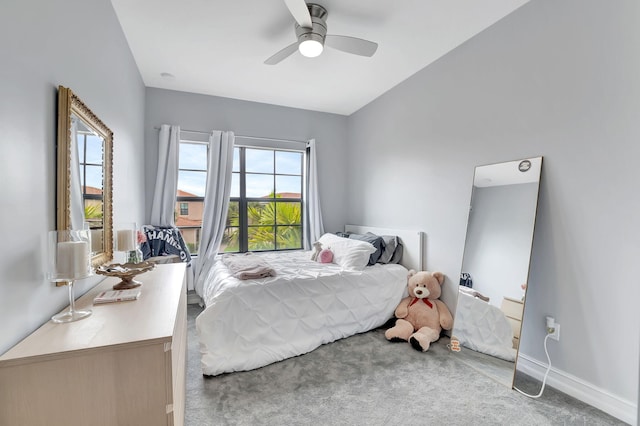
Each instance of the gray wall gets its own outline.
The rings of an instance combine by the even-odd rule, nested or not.
[[[114,11],[109,0],[69,0],[54,2],[26,2],[18,0],[3,0],[0,4],[0,108],[0,125],[1,151],[0,184],[2,240],[0,251],[0,336],[0,353],[4,352],[68,304],[67,288],[58,288],[45,280],[44,242],[47,231],[55,229],[55,156],[58,84],[69,87],[114,131],[114,221],[140,221],[144,216],[143,141],[144,87]],[[78,282],[76,294],[81,294],[98,282],[98,277]]]
[[[146,110],[145,127],[146,155],[149,160],[146,164],[147,206],[147,217],[149,217],[155,183],[157,164],[158,131],[154,129],[163,124],[177,124],[183,129],[205,131],[216,130],[232,130],[238,135],[304,140],[315,138],[319,169],[318,173],[322,211],[325,230],[330,231],[343,230],[346,217],[346,170],[348,166],[346,159],[346,139],[347,117],[340,115],[316,112],[232,99],[152,88],[146,88]],[[237,142],[248,143],[240,138]]]
[[[640,41],[640,2],[633,0],[534,0],[352,115],[349,121],[349,222],[422,229],[427,233],[427,269],[443,271],[449,277],[445,297],[452,302],[461,262],[474,166],[544,155],[539,208],[521,351],[546,364],[543,345],[545,315],[553,315],[562,326],[561,341],[548,344],[553,366],[632,405],[638,400],[639,288],[635,266],[640,256],[640,199],[638,195],[640,144]]]
[[[520,285],[527,282],[532,244],[538,192],[538,183],[529,183],[483,187],[474,187],[473,192],[472,207],[469,216],[462,267],[462,271],[470,273],[473,279],[473,288],[490,298],[490,303],[500,308],[504,296],[520,300],[524,293]]]

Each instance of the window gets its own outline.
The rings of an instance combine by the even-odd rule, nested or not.
[[[177,200],[175,212],[175,223],[180,230],[184,240],[193,255],[199,252],[205,190],[206,186],[208,144],[201,142],[181,141],[179,147],[179,159]]]
[[[302,197],[304,152],[250,147],[234,147],[231,193],[226,225],[220,252],[266,251],[296,249],[301,249],[303,245]],[[192,254],[196,254],[199,250],[207,170],[207,143],[182,140],[180,141],[178,187],[176,209],[176,225],[181,231],[184,239]]]
[[[220,252],[266,251],[273,250],[302,249],[302,194],[304,153],[300,151],[288,151],[272,149],[237,147],[234,150],[234,159],[231,194],[226,227]]]

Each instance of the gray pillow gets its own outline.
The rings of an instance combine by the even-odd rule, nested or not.
[[[379,263],[385,264],[390,263],[399,244],[399,240],[397,236],[383,235],[381,237],[385,244],[385,248],[383,252],[378,260]]]
[[[385,244],[383,238],[374,234],[370,233],[364,234],[365,235],[359,234],[350,233],[348,238],[352,239],[369,242],[373,245],[376,251],[371,254],[369,260],[368,265],[373,265],[378,262],[380,257],[384,251],[385,248],[384,245]]]
[[[391,264],[399,264],[402,259],[403,251],[403,246],[399,239],[397,242],[397,246],[392,257],[389,262]]]

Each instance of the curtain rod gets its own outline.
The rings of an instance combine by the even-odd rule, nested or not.
[[[235,138],[247,139],[258,140],[264,140],[280,142],[289,142],[302,143],[306,144],[309,142],[305,140],[283,139],[277,138],[261,137],[245,135],[235,135]],[[201,134],[206,135],[210,134],[210,132],[182,129],[181,127],[180,131],[183,132]],[[154,127],[154,129],[159,131],[161,129],[158,127]]]

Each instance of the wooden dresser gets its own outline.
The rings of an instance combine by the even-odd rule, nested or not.
[[[135,301],[96,305],[92,305],[93,298],[101,291],[110,289],[119,279],[108,278],[77,300],[76,309],[90,308],[93,312],[87,319],[65,324],[55,324],[49,321],[0,357],[0,425],[183,425],[184,419],[186,352],[186,310],[185,263],[160,265],[136,278],[143,283],[140,298]]]
[[[520,337],[524,305],[523,301],[507,297],[504,297],[501,305],[501,309],[504,313],[512,328],[513,334],[513,348],[518,349]]]

